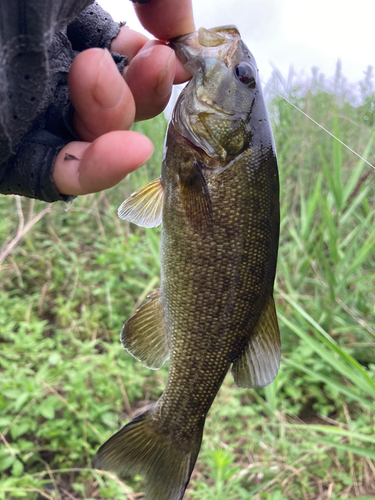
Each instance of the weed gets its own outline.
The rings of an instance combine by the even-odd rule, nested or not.
[[[186,499],[238,500],[251,498],[271,500],[361,497],[375,494],[375,329],[375,224],[373,171],[278,96],[270,98],[270,108],[279,159],[281,183],[281,235],[276,293],[283,348],[282,368],[274,383],[262,390],[239,390],[228,375],[208,416],[202,448]],[[0,233],[3,246],[0,250],[0,409],[0,499],[139,499],[144,483],[137,477],[122,482],[112,474],[92,470],[92,458],[99,445],[129,419],[158,398],[165,385],[167,368],[154,372],[143,367],[121,348],[118,336],[124,321],[159,283],[159,229],[144,230],[118,220],[116,209],[132,191],[159,175],[166,121],[162,116],[134,127],[151,138],[156,146],[153,159],[118,186],[106,192],[77,199],[67,212],[59,203],[50,208],[41,203],[15,197],[0,198]],[[337,78],[330,86],[316,73],[311,81],[282,85],[282,79],[272,81],[277,90],[372,163],[375,157],[373,123],[375,97],[372,73],[366,74],[358,97]]]

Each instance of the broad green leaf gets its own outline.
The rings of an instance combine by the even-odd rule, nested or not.
[[[21,476],[24,470],[24,468],[23,463],[19,460],[18,459],[13,462],[13,463],[11,472],[13,476],[17,477]]]
[[[15,462],[16,458],[16,456],[14,455],[7,455],[0,459],[0,471],[3,471],[11,467],[14,462]]]

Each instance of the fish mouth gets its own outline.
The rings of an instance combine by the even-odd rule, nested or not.
[[[233,56],[235,53],[241,40],[239,30],[233,25],[228,25],[209,29],[201,28],[194,32],[183,35],[169,40],[169,46],[175,51],[178,58],[184,65],[186,69],[193,77],[201,66],[204,58],[204,52],[213,50],[212,57],[219,59],[224,63],[226,67],[230,68]],[[236,114],[235,111],[228,111],[224,109],[217,103],[212,100],[204,91],[204,85],[197,89],[196,97],[201,106],[211,112],[225,116],[230,117]],[[218,51],[220,56],[216,57]]]
[[[168,44],[173,48],[174,48],[174,45],[178,43],[184,43],[185,39],[186,39],[195,33],[196,32],[190,32],[183,35],[177,36],[179,37],[172,38],[168,40]]]
[[[235,25],[227,25],[208,29],[202,28],[194,32],[187,33],[174,38],[169,39],[168,43],[172,46],[178,43],[185,43],[186,39],[187,39],[193,35],[197,35],[199,42],[202,46],[208,47],[212,47],[216,46],[220,44],[219,40],[221,39],[223,42],[229,39],[224,35],[229,35],[237,37],[241,37],[240,33],[238,29]]]
[[[230,67],[232,58],[237,49],[241,36],[236,26],[232,25],[228,25],[209,29],[201,28],[197,31],[185,34],[169,40],[168,45],[175,51],[177,56],[183,64],[190,63],[196,58],[200,57],[205,49],[215,49],[225,45],[229,46],[225,53],[221,56],[227,67]],[[188,68],[185,68],[190,72]]]
[[[190,52],[188,48],[191,44],[191,40],[193,40],[196,32],[191,32],[169,40],[168,44],[175,52],[179,60],[185,65],[191,57],[189,57],[189,52]]]

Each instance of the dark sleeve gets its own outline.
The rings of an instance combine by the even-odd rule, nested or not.
[[[75,19],[67,26],[67,35],[72,45],[73,50],[80,51],[93,47],[109,48],[112,40],[119,32],[120,26],[118,23],[114,23],[110,15],[102,9],[99,5],[95,3],[87,8]]]
[[[44,89],[38,100],[38,113],[29,123],[23,136],[12,145],[12,153],[5,159],[0,157],[0,193],[7,194],[19,194],[49,202],[61,200],[68,201],[74,197],[62,195],[58,192],[52,178],[52,172],[56,157],[63,147],[70,142],[79,139],[75,133],[72,126],[73,110],[67,87],[67,78],[69,69],[74,58],[81,50],[92,47],[109,48],[111,41],[117,34],[119,30],[119,24],[114,22],[109,14],[102,10],[99,5],[95,4],[85,9],[78,17],[65,28],[56,33],[48,49],[48,72],[45,76],[41,71],[41,76],[45,81]],[[113,54],[114,59],[121,73],[127,61],[126,57]],[[18,82],[19,85],[25,87],[25,82]],[[28,68],[31,73],[34,68]]]
[[[4,194],[18,194],[48,202],[52,202],[60,200],[68,201],[74,198],[74,196],[66,196],[59,193],[52,179],[52,169],[57,155],[64,146],[69,142],[43,129],[32,134],[28,134],[22,141],[15,155],[8,160],[7,169],[7,175],[5,175],[0,185],[1,192]]]

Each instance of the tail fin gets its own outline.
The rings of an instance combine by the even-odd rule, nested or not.
[[[202,438],[203,426],[192,442],[187,445],[182,445],[172,441],[171,437],[162,429],[152,409],[143,413],[122,428],[100,447],[94,459],[94,466],[101,469],[114,471],[121,477],[128,473],[144,475],[146,480],[145,489],[147,500],[181,500],[186,489],[199,452]]]

